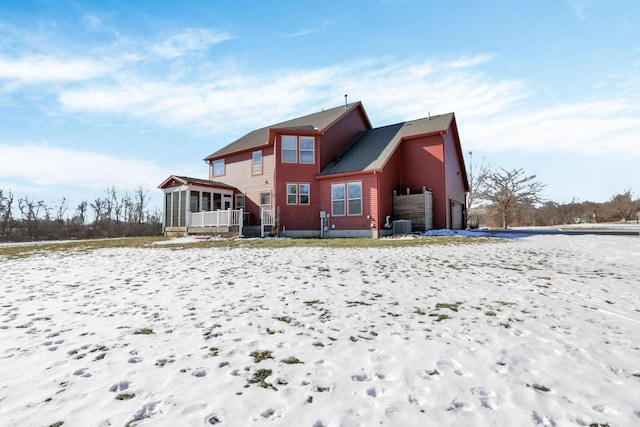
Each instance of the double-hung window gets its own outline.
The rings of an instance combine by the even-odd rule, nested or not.
[[[286,136],[282,136],[282,163],[297,163],[297,136],[288,136],[284,135]]]
[[[282,135],[282,163],[289,163],[312,164],[315,162],[315,141],[314,137],[302,136]]]
[[[310,205],[310,184],[305,184],[287,183],[287,204],[290,205]]]
[[[346,215],[351,216],[362,215],[362,182],[351,182],[347,183],[331,184],[332,216],[342,216]]]
[[[299,137],[299,163],[305,163],[310,164],[314,163],[314,137]]]
[[[260,150],[258,151],[254,151],[252,154],[252,175],[261,175],[262,173],[262,151]]]

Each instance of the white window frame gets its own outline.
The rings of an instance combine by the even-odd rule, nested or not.
[[[298,143],[297,136],[289,135],[283,135],[281,138],[281,143],[282,153],[281,155],[282,163],[298,163]],[[285,153],[294,154],[294,158],[292,161],[291,159],[287,160],[285,158]],[[285,143],[289,144],[294,143],[295,147],[285,147]]]
[[[302,183],[298,185],[298,201],[300,205],[310,205],[310,199],[311,193],[310,195],[311,185],[308,183]],[[307,192],[305,195],[302,190],[303,187],[307,187]],[[306,202],[302,202],[303,196],[306,196],[307,200]]]
[[[298,203],[298,184],[291,183],[287,183],[286,185],[287,195],[287,205],[297,205]],[[290,199],[293,198],[293,201]]]
[[[315,138],[306,136],[300,136],[298,140],[299,153],[298,155],[299,163],[306,164],[315,164]],[[303,153],[311,153],[311,161],[303,161]],[[311,143],[311,148],[302,148],[303,140],[308,142],[309,140]]]
[[[362,181],[358,181],[356,182],[350,182],[346,183],[346,193],[345,193],[347,201],[346,206],[346,211],[348,216],[361,216],[363,213],[363,205],[362,200],[363,196]],[[359,197],[351,197],[349,191],[349,187],[355,185],[359,186]],[[351,213],[352,202],[356,202],[354,201],[358,201],[359,213]]]
[[[243,209],[244,211],[246,204],[246,199],[245,194],[239,193],[237,194],[235,194],[235,199],[236,209]],[[241,201],[241,203],[238,202]]]
[[[266,191],[264,192],[260,192],[259,196],[260,198],[260,208],[263,209],[271,209],[271,193],[270,191]],[[265,194],[268,198],[268,204],[263,204],[263,196],[265,196]]]
[[[300,205],[305,206],[310,205],[310,183],[286,183],[286,189],[287,205]],[[306,194],[301,192],[305,186],[307,190]],[[306,198],[306,202],[302,200],[304,195]]]
[[[281,159],[282,163],[314,164],[315,164],[315,138],[311,136],[281,135]],[[303,160],[303,154],[311,154],[311,160]],[[302,148],[303,142],[306,143],[310,142],[311,144],[310,148]],[[293,154],[295,154],[295,161],[293,158]],[[285,144],[290,146],[285,148]],[[288,160],[286,158],[288,154]]]
[[[216,160],[211,163],[212,167],[212,172],[211,172],[213,177],[226,175],[225,174],[226,170],[225,159],[220,159]],[[221,164],[222,173],[216,173],[216,169],[218,168],[219,170]]]
[[[262,150],[257,150],[252,153],[252,175],[262,175],[263,171],[263,161]],[[256,156],[259,156],[259,160],[257,162],[256,160]]]
[[[331,200],[332,216],[345,216],[346,212],[346,189],[344,183],[338,183],[334,184],[331,184]],[[342,188],[343,194],[343,199],[338,199],[334,198],[334,188]],[[343,209],[342,207],[342,213],[336,212],[335,205],[336,202],[342,202]]]
[[[353,181],[351,182],[339,183],[331,184],[331,200],[332,216],[363,216],[363,200],[362,181]],[[360,197],[350,197],[349,190],[349,186],[359,185],[360,191]],[[334,198],[334,188],[342,188],[342,189],[345,198],[339,199]],[[342,202],[343,206],[342,212],[337,213],[335,209],[335,202]],[[351,213],[351,207],[354,202],[358,202],[359,212],[355,213]]]

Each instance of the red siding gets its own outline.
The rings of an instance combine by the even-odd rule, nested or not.
[[[403,141],[400,147],[400,192],[406,192],[406,188],[410,188],[412,192],[419,192],[424,187],[431,188],[433,195],[433,210],[434,228],[447,228],[448,199],[445,191],[444,178],[444,154],[443,139],[441,135],[412,139]]]
[[[331,214],[329,224],[329,231],[358,230],[367,230],[376,228],[377,214],[378,191],[376,187],[376,176],[372,173],[343,177],[339,177],[320,181],[321,198],[320,203],[321,209]],[[332,210],[331,189],[332,184],[350,183],[348,182],[362,182],[362,215],[355,215],[333,216]]]
[[[337,157],[340,152],[355,139],[360,132],[369,128],[368,122],[365,119],[360,108],[355,108],[326,131],[322,138],[320,149],[320,170],[324,169],[327,165]]]
[[[314,158],[315,163],[311,164],[291,163],[283,163],[281,156],[281,135],[276,135],[275,142],[275,161],[277,172],[274,179],[275,183],[275,203],[274,207],[280,207],[280,224],[288,230],[312,230],[319,229],[319,196],[320,190],[318,182],[315,177],[319,171],[318,162],[318,137],[315,138]],[[310,184],[310,205],[287,205],[287,195],[286,186],[288,183],[295,184]],[[286,135],[296,135],[293,132]]]
[[[465,173],[464,168],[461,164],[457,153],[455,140],[452,132],[443,135],[445,150],[445,181],[447,198],[456,201],[465,205],[466,196],[462,174]],[[446,215],[449,222],[451,222],[450,204],[447,199],[446,207],[447,209]]]
[[[399,169],[400,150],[396,150],[386,164],[383,170],[378,175],[380,198],[378,219],[378,228],[383,230],[387,215],[390,216],[393,221],[393,191],[400,191],[400,167]]]

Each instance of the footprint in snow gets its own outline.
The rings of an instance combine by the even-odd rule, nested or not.
[[[115,392],[127,390],[130,386],[132,382],[126,381],[120,381],[119,383],[115,384],[109,388],[110,393],[111,392]]]
[[[485,408],[494,410],[497,409],[496,395],[497,394],[493,391],[488,390],[483,387],[479,387],[475,388],[472,388],[471,391],[473,395],[477,396],[480,401],[482,406]]]
[[[88,370],[87,368],[84,368],[74,371],[73,375],[81,377],[91,377],[92,375]]]
[[[193,376],[198,377],[205,377],[207,374],[206,370],[203,368],[197,368],[192,374]]]

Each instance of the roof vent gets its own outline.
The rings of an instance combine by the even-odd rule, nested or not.
[[[346,109],[348,104],[347,100],[348,96],[347,94],[344,95],[345,101],[345,109]]]
[[[431,120],[430,110],[429,112],[428,110],[428,120]]]

